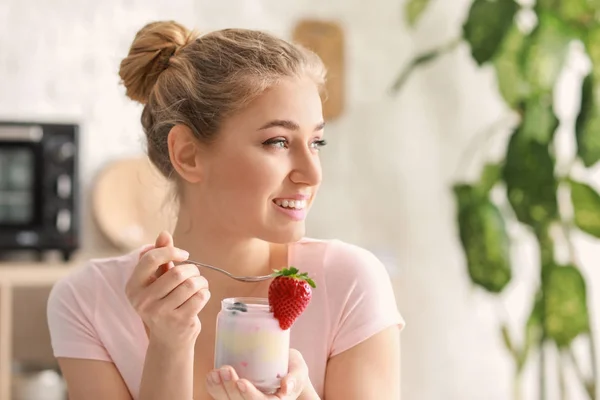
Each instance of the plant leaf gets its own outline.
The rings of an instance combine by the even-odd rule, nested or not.
[[[558,210],[556,193],[558,185],[554,175],[554,161],[549,152],[548,146],[540,143],[525,136],[520,126],[513,134],[509,142],[503,172],[503,179],[506,184],[508,199],[519,221],[535,228],[543,226],[550,221],[557,218]]]
[[[594,7],[589,0],[537,0],[535,8],[538,14],[543,13],[550,12],[555,14],[566,21],[585,26],[587,26],[594,21]]]
[[[472,55],[478,65],[482,65],[492,59],[513,23],[513,20],[519,8],[518,4],[513,0],[474,0],[469,11],[467,19],[463,26],[463,37],[470,45]]]
[[[523,66],[524,74],[527,80],[535,89],[539,89],[543,92],[551,92],[560,73],[565,63],[569,45],[573,37],[572,33],[561,20],[548,13],[544,13],[539,16],[539,23],[529,37],[525,46],[523,54]]]
[[[513,24],[505,37],[497,54],[494,58],[493,62],[496,72],[498,88],[504,99],[512,109],[516,109],[520,102],[527,97],[530,90],[529,85],[523,75],[522,70],[519,65],[522,51],[526,41],[526,36],[519,29],[516,24]]]
[[[588,234],[598,238],[600,238],[600,194],[590,186],[586,184],[572,180],[570,180],[571,198],[574,210],[574,222],[577,227]]]
[[[576,131],[577,154],[585,166],[589,168],[596,164],[600,159],[600,82],[597,81],[595,73],[592,72],[585,77],[582,84],[580,111],[576,121],[575,131]]]
[[[484,167],[482,171],[478,186],[482,194],[482,195],[486,196],[495,185],[500,181],[502,174],[502,165],[497,163],[487,163]]]
[[[427,8],[430,3],[430,0],[407,0],[405,4],[404,13],[405,11],[405,19],[409,26],[413,27],[416,25],[423,13]]]
[[[512,274],[509,256],[509,241],[504,221],[497,207],[485,197],[481,196],[477,188],[466,184],[461,184],[454,187],[454,191],[457,201],[459,236],[467,262],[468,270],[472,282],[493,293],[500,293],[511,280]]]
[[[592,70],[596,76],[600,76],[600,25],[597,25],[592,28],[586,31],[586,36],[584,40],[585,47],[588,54],[592,63]],[[598,7],[600,10],[600,0],[598,0]]]
[[[589,332],[589,321],[585,280],[580,271],[575,266],[556,266],[550,269],[544,283],[545,316],[544,320],[547,336],[553,339],[559,347],[567,347],[579,334]]]
[[[553,107],[553,99],[551,93],[541,93],[527,99],[525,103],[523,112],[522,133],[524,139],[532,140],[544,145],[548,145],[554,137],[555,132],[559,124],[559,121],[554,112]]]

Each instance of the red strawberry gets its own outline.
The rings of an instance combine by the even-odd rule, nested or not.
[[[316,288],[314,281],[308,277],[308,273],[299,273],[298,269],[294,267],[289,267],[280,271],[276,270],[274,274],[275,278],[271,283],[269,287],[268,298],[270,306],[275,318],[278,319],[280,327],[285,330],[291,327],[295,321],[304,311],[310,302],[312,295],[311,287]]]

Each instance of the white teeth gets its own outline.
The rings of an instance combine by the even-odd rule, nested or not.
[[[281,199],[278,199],[274,202],[279,206],[285,208],[297,209],[300,210],[305,208],[307,203],[306,200]]]

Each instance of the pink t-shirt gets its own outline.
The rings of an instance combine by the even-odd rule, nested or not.
[[[401,330],[405,323],[398,310],[390,279],[384,266],[375,256],[365,249],[336,240],[318,240],[306,238],[289,246],[289,264],[310,275],[318,283],[310,304],[291,329],[291,346],[301,352],[309,368],[311,381],[319,394],[323,396],[326,365],[328,359],[358,344],[388,327],[396,326]],[[94,259],[53,286],[48,302],[48,319],[54,356],[110,361],[115,364],[135,400],[138,396],[148,339],[141,319],[125,297],[125,285],[138,261],[139,250],[120,257],[103,259]]]

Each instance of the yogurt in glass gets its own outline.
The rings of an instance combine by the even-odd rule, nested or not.
[[[227,298],[222,301],[221,308],[217,318],[215,356],[215,369],[227,365],[233,366],[239,377],[248,380],[264,393],[273,394],[279,389],[281,380],[288,372],[288,368],[290,344],[290,329],[283,330],[271,311],[268,300],[264,298]]]

